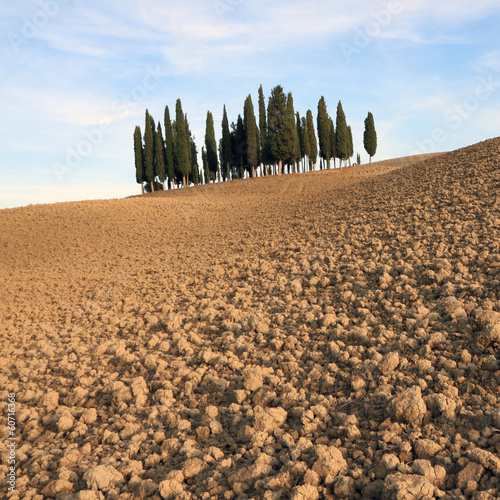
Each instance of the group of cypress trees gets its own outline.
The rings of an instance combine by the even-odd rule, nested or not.
[[[311,109],[302,117],[294,109],[292,93],[286,94],[280,85],[273,87],[266,106],[262,85],[258,92],[258,121],[255,114],[251,94],[244,101],[243,116],[239,115],[236,121],[229,124],[225,105],[223,109],[222,136],[217,146],[213,115],[207,111],[205,139],[201,152],[202,164],[201,173],[198,163],[198,151],[189,127],[187,116],[183,111],[180,99],[176,101],[175,120],[171,121],[169,107],[165,108],[163,127],[160,122],[156,123],[147,109],[143,135],[138,125],[134,132],[134,144],[136,180],[146,191],[164,190],[167,184],[169,189],[179,186],[229,180],[260,175],[276,175],[316,170],[318,154],[320,158],[320,169],[331,169],[331,160],[339,159],[340,168],[343,161],[347,165],[354,153],[352,129],[347,124],[341,101],[337,105],[336,124],[328,114],[324,96],[319,100],[317,119],[317,141]],[[376,153],[377,139],[372,113],[368,113],[365,123],[364,146],[370,158]],[[357,162],[361,161],[358,153]]]
[[[175,121],[171,121],[168,105],[165,109],[164,120],[164,135],[160,121],[155,126],[155,121],[146,109],[146,114],[144,135],[142,135],[140,127],[136,125],[134,133],[134,145],[136,176],[136,181],[141,184],[144,193],[144,183],[146,183],[146,190],[151,191],[165,189],[165,182],[168,182],[168,188],[181,184],[187,186],[189,182],[189,175],[192,174],[192,181],[197,184],[199,180],[198,154],[194,138],[189,128],[189,123],[183,111],[180,99],[176,103]]]

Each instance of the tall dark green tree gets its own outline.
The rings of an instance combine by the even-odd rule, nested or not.
[[[154,191],[155,167],[155,130],[154,121],[150,115],[148,110],[146,110],[145,124],[144,143],[145,172],[146,181],[151,185],[151,191]]]
[[[245,133],[246,151],[246,168],[253,179],[255,176],[255,168],[260,164],[259,151],[260,147],[259,129],[258,131],[251,94],[247,96],[244,105],[244,116],[243,121]]]
[[[224,179],[229,180],[228,172],[230,168],[230,164],[232,159],[231,136],[229,128],[229,124],[225,104],[223,109],[222,130],[222,137],[220,143],[220,159],[222,166],[222,170],[224,173]]]
[[[310,153],[309,157],[311,168],[314,172],[316,166],[318,151],[316,135],[314,127],[313,115],[311,110],[308,110],[306,115],[307,119],[307,127],[309,139],[309,143]]]
[[[208,160],[206,151],[204,145],[202,148],[202,159],[204,175],[205,184],[209,184],[211,179],[211,175],[210,170],[208,164]]]
[[[169,109],[167,105],[165,108],[164,119],[165,135],[164,139],[165,143],[165,166],[166,172],[168,179],[169,188],[174,186],[175,182],[175,173],[174,150],[174,144],[172,126]]]
[[[192,137],[190,138],[191,154],[191,171],[194,185],[198,185],[200,182],[199,174],[198,155],[197,149],[194,138]]]
[[[305,157],[306,153],[304,151],[304,132],[302,128],[302,121],[299,112],[296,112],[296,125],[297,133],[299,141],[300,157],[299,161],[301,161],[303,157]],[[298,171],[300,172],[300,166]]]
[[[353,139],[351,126],[349,126],[347,127],[348,131],[348,142],[349,146],[348,151],[348,156],[349,166],[351,166],[351,158],[353,155],[354,154]]]
[[[293,97],[291,92],[289,92],[287,98],[287,116],[288,120],[292,133],[292,137],[291,154],[289,160],[288,160],[293,169],[294,173],[296,169],[296,162],[300,160],[301,154],[300,145],[300,141],[295,119],[296,119],[294,108]]]
[[[165,190],[166,169],[165,152],[165,147],[162,129],[160,121],[157,125],[157,130],[155,136],[155,153],[156,173],[160,182],[161,182],[163,186],[163,190]]]
[[[340,161],[342,167],[342,161],[349,159],[349,137],[346,119],[340,100],[337,107],[336,126],[336,154]]]
[[[191,167],[190,160],[190,150],[189,137],[187,131],[188,128],[186,122],[180,99],[177,99],[176,104],[176,118],[174,126],[175,131],[174,135],[175,143],[175,154],[177,167],[179,172],[182,177],[184,187],[187,187],[187,178],[190,172]]]
[[[268,145],[268,133],[267,129],[266,108],[264,95],[262,85],[260,85],[258,93],[259,95],[259,125],[260,145],[261,157],[260,159],[263,165],[263,174],[266,175],[266,166],[269,160]]]
[[[146,179],[145,174],[145,165],[141,131],[139,126],[136,126],[134,132],[134,153],[136,173],[136,182],[141,184],[141,191],[144,195],[144,183]]]
[[[269,150],[272,161],[278,162],[278,175],[282,174],[282,166],[283,162],[291,158],[294,153],[294,139],[295,121],[291,122],[287,115],[287,99],[282,87],[279,85],[272,89],[268,105],[268,124]]]
[[[303,171],[309,170],[308,165],[311,154],[310,140],[309,136],[309,132],[306,118],[302,116],[301,121],[301,150],[303,157],[304,164]]]
[[[226,163],[224,160],[223,141],[221,137],[218,144],[219,162],[221,166],[221,173],[223,181],[231,181],[231,158]],[[231,146],[231,134],[229,131],[229,146]],[[231,148],[229,151],[232,154]]]
[[[209,170],[215,175],[217,175],[218,169],[217,145],[215,137],[214,124],[212,112],[208,111],[207,114],[206,122],[205,145]]]
[[[271,149],[272,132],[270,127],[273,122],[274,118],[274,108],[272,96],[268,97],[267,112],[267,148],[266,152],[268,165],[268,175],[276,175],[276,160],[273,156]]]
[[[329,116],[328,116],[325,98],[322,96],[319,101],[318,104],[317,127],[319,143],[319,150],[320,156],[326,163],[329,170],[330,167],[331,148],[330,141],[330,127]]]
[[[371,112],[369,112],[367,118],[365,119],[364,142],[364,147],[370,158],[370,163],[371,165],[372,156],[376,155],[377,147],[377,136],[373,116]]]
[[[189,167],[189,171],[187,175],[187,184],[189,187],[189,175],[192,174],[192,157],[191,159],[192,153],[191,143],[194,139],[190,130],[189,123],[187,113],[185,113],[184,121],[186,128],[186,133],[188,141],[188,155]]]
[[[335,163],[336,153],[336,137],[335,130],[333,122],[333,118],[329,117],[329,130],[330,152],[330,158],[333,159],[334,164],[334,168],[336,167]]]
[[[233,144],[234,166],[234,172],[236,177],[240,178],[244,178],[244,166],[247,162],[246,157],[246,138],[244,124],[242,117],[239,114],[238,116],[236,125],[232,124],[233,132]]]

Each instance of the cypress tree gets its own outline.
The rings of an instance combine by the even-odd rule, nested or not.
[[[192,160],[191,156],[192,156],[191,142],[193,139],[188,120],[187,113],[186,113],[184,117],[184,121],[186,128],[187,144],[188,154],[188,158],[189,170],[187,176],[187,186],[189,186],[189,176],[192,172]]]
[[[309,143],[310,153],[309,158],[312,165],[312,169],[314,172],[317,159],[318,153],[317,141],[314,126],[313,116],[311,110],[308,110],[306,115],[307,117],[307,127],[309,138]]]
[[[259,132],[257,127],[251,95],[248,95],[244,104],[244,117],[243,122],[244,126],[246,149],[246,163],[247,169],[252,178],[255,177],[255,167],[257,167],[259,163]]]
[[[306,118],[302,116],[301,121],[301,142],[302,144],[301,149],[304,161],[304,165],[303,172],[309,170],[308,166],[308,162],[311,155],[311,149],[310,145],[309,132]]]
[[[193,183],[194,185],[198,185],[200,181],[199,176],[199,170],[198,159],[197,154],[198,154],[194,138],[190,137],[191,157],[191,170],[193,177]]]
[[[166,169],[165,154],[165,147],[162,130],[160,122],[158,122],[156,134],[155,139],[155,149],[156,169],[157,175],[159,179],[163,186],[163,190],[165,190]]]
[[[168,179],[169,188],[174,186],[175,176],[174,148],[172,125],[168,106],[166,106],[164,116],[165,138],[164,136],[165,146],[165,168]]]
[[[322,96],[318,103],[317,128],[318,132],[319,144],[320,156],[327,164],[329,170],[330,167],[331,148],[330,145],[330,133],[329,116],[328,116],[325,98]]]
[[[294,108],[293,97],[291,92],[289,92],[287,98],[287,111],[288,123],[291,129],[292,140],[291,149],[291,154],[288,162],[293,166],[293,171],[295,174],[295,168],[296,162],[300,159],[301,155],[300,143],[298,131],[295,120],[296,118]]]
[[[244,123],[241,115],[238,115],[237,123],[235,130],[235,141],[234,145],[235,159],[235,167],[237,174],[237,178],[244,178],[244,166],[247,162],[246,157],[246,141]]]
[[[268,100],[267,111],[267,141],[266,150],[267,160],[269,164],[268,171],[269,175],[276,175],[276,160],[273,156],[271,149],[271,140],[273,134],[271,131],[271,125],[274,129],[274,124],[275,120],[274,115],[274,106],[272,96],[270,96]]]
[[[351,126],[349,126],[347,127],[348,131],[348,143],[349,147],[348,150],[348,154],[349,166],[351,166],[351,158],[354,153],[353,143],[353,139]]]
[[[207,154],[205,149],[203,145],[202,150],[202,158],[203,168],[204,172],[205,184],[209,184],[211,179],[211,176],[208,164]]]
[[[337,107],[336,128],[336,154],[340,161],[342,167],[342,161],[347,159],[349,156],[349,139],[348,130],[346,122],[346,118],[342,108],[340,100]]]
[[[296,125],[297,133],[299,141],[299,147],[301,152],[303,155],[304,149],[304,141],[302,125],[302,122],[299,111],[295,113],[296,121]],[[301,156],[302,159],[302,154]]]
[[[141,184],[141,191],[143,195],[144,193],[145,169],[144,158],[144,154],[142,142],[142,136],[141,131],[139,126],[136,126],[134,133],[134,153],[136,173],[136,182]]]
[[[279,85],[272,90],[268,106],[268,133],[271,157],[273,162],[278,162],[278,175],[282,174],[282,163],[292,157],[294,151],[293,132],[295,129],[295,122],[292,123],[288,118],[287,113],[287,100],[282,87]]]
[[[268,162],[268,134],[267,130],[266,109],[265,100],[262,85],[260,85],[258,93],[259,95],[259,124],[260,146],[260,160],[263,165],[263,174],[266,175],[266,165]]]
[[[223,166],[221,167],[224,167],[224,161],[223,157],[222,144],[222,137],[218,142],[218,147],[217,152],[218,150],[218,156],[219,164]],[[226,182],[226,177],[224,168],[222,170],[221,172],[222,176],[222,181]]]
[[[222,129],[221,148],[220,159],[226,179],[230,181],[230,177],[228,174],[232,157],[231,136],[229,128],[229,124],[225,104],[223,110]]]
[[[240,179],[244,179],[245,169],[243,160],[243,156],[240,157],[239,175]]]
[[[372,156],[376,155],[377,145],[377,138],[373,116],[371,112],[369,112],[367,117],[365,120],[364,143],[364,147],[370,158],[370,163],[371,165]]]
[[[361,158],[359,152],[357,155],[357,164],[360,165],[361,163]]]
[[[156,185],[156,178],[158,175],[157,163],[156,144],[157,139],[156,138],[157,134],[155,121],[153,117],[150,115],[150,123],[152,132],[153,142],[153,157],[154,175],[153,180],[155,187]]]
[[[234,179],[236,178],[236,159],[237,155],[236,148],[237,141],[236,136],[236,125],[233,121],[230,126],[231,148],[231,159],[230,166],[231,174],[231,178]]]
[[[299,143],[300,156],[298,160],[300,166],[300,163],[302,159],[305,155],[304,148],[304,132],[302,128],[302,121],[299,112],[296,112],[296,126]],[[299,165],[298,171],[300,174],[300,167]]]
[[[213,117],[212,113],[209,110],[207,113],[206,124],[205,143],[207,158],[209,169],[216,176],[218,172],[218,167],[217,148],[215,136]]]
[[[184,187],[187,187],[187,177],[190,171],[190,155],[189,138],[187,134],[187,127],[180,99],[177,99],[176,104],[175,136],[175,154],[178,170],[182,178]]]
[[[329,131],[330,153],[330,158],[333,158],[334,164],[334,168],[336,167],[335,163],[336,153],[336,143],[335,145],[336,139],[335,129],[334,127],[333,120],[330,116],[329,119]]]
[[[148,183],[150,183],[151,191],[154,192],[155,164],[155,139],[154,122],[151,117],[148,110],[146,110],[144,142],[145,172],[145,176]]]

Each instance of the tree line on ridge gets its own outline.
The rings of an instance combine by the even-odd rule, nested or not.
[[[335,123],[328,113],[325,98],[321,97],[318,103],[316,130],[311,109],[302,118],[299,112],[295,112],[292,93],[286,94],[280,84],[273,88],[266,104],[261,84],[258,93],[258,121],[255,113],[251,95],[244,100],[243,115],[239,114],[237,120],[230,125],[224,104],[220,141],[216,141],[213,114],[208,110],[206,120],[205,139],[201,151],[202,166],[198,160],[198,150],[180,99],[176,101],[174,121],[171,119],[169,107],[165,107],[163,122],[156,122],[146,109],[144,132],[136,125],[134,132],[134,149],[136,180],[142,187],[142,192],[172,189],[176,187],[227,181],[240,178],[315,171],[318,160],[320,169],[330,169],[332,160],[334,169],[338,158],[340,167],[350,165],[354,153],[352,129],[348,124],[340,100],[337,106]],[[377,140],[373,116],[369,111],[366,119],[363,139],[364,147],[370,158],[376,154]],[[356,161],[360,164],[360,154]]]

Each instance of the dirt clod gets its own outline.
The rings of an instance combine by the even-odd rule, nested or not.
[[[500,291],[500,138],[450,153],[388,161],[342,169],[234,181],[124,199],[35,206],[0,211],[0,412],[7,415],[9,393],[16,398],[16,495],[11,498],[74,500],[131,499],[363,499],[500,498],[498,479],[500,472]],[[6,492],[8,466],[7,425],[0,426],[0,488]]]

